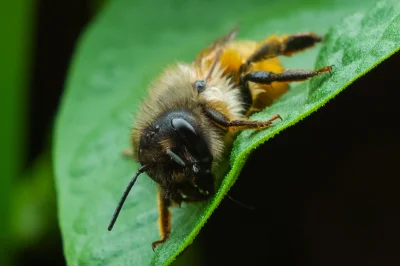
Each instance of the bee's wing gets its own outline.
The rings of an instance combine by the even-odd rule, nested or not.
[[[208,61],[214,61],[218,55],[219,55],[221,50],[225,45],[233,40],[236,36],[239,29],[239,26],[237,26],[234,28],[228,33],[220,37],[213,42],[205,48],[196,56],[194,64],[197,71],[198,76],[202,77],[205,74],[202,71],[203,62]]]

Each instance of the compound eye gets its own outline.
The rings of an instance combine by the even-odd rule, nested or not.
[[[203,92],[205,89],[205,81],[203,80],[196,80],[194,83],[195,88],[197,89],[199,94]]]
[[[198,134],[194,128],[189,122],[182,118],[174,118],[171,122],[172,126],[184,144],[197,159],[202,160],[208,158],[210,155],[207,144],[203,138]]]

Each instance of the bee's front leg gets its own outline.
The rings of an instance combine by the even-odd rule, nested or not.
[[[232,128],[241,130],[246,129],[254,129],[258,130],[270,127],[272,124],[272,122],[278,119],[282,119],[280,115],[277,114],[272,117],[268,120],[259,121],[253,120],[229,120],[225,115],[218,111],[210,107],[204,107],[204,111],[207,117],[210,119],[219,126],[223,128]]]
[[[169,208],[171,205],[171,200],[166,198],[165,195],[164,191],[160,188],[159,187],[158,195],[158,199],[159,221],[159,230],[161,237],[161,239],[152,243],[152,246],[153,252],[157,246],[164,243],[168,240],[170,234],[171,228],[171,214],[169,210]]]
[[[133,157],[133,150],[131,148],[127,148],[127,149],[122,150],[122,152],[121,152],[124,157]]]

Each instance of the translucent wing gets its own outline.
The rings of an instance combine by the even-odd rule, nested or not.
[[[235,38],[239,29],[239,26],[237,26],[228,33],[215,40],[209,45],[200,52],[196,57],[194,62],[198,77],[206,78],[204,74],[210,75],[207,73],[203,73],[204,65],[211,62],[211,68],[206,68],[212,71],[208,71],[211,73],[221,54],[224,47]]]

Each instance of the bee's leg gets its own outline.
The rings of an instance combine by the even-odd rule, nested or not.
[[[159,221],[159,231],[161,236],[161,240],[156,241],[152,243],[152,247],[153,251],[158,245],[162,244],[168,240],[170,234],[171,228],[171,214],[169,210],[170,205],[171,207],[171,202],[170,200],[165,198],[164,192],[160,189],[159,188],[158,197]]]
[[[123,156],[128,157],[133,157],[133,150],[129,148],[122,150],[122,152],[121,152]]]
[[[261,121],[247,120],[229,120],[225,115],[218,111],[214,109],[209,107],[204,107],[204,111],[207,117],[211,119],[212,121],[218,125],[223,128],[227,128],[250,129],[256,129],[258,130],[266,128],[270,126],[274,120],[281,119],[283,119],[278,114],[273,116],[273,117],[268,120]]]
[[[287,70],[281,73],[277,73],[261,71],[257,71],[249,73],[241,77],[241,82],[245,83],[249,81],[260,84],[270,84],[273,82],[294,82],[303,81],[318,75],[322,73],[329,72],[332,70],[332,66],[327,66],[320,69],[314,71],[302,70]]]
[[[275,36],[268,39],[264,42],[264,44],[253,53],[240,68],[239,73],[245,73],[249,68],[250,64],[261,61],[281,55],[290,56],[295,53],[311,48],[317,43],[322,42],[322,37],[314,33],[299,33],[279,38]]]

